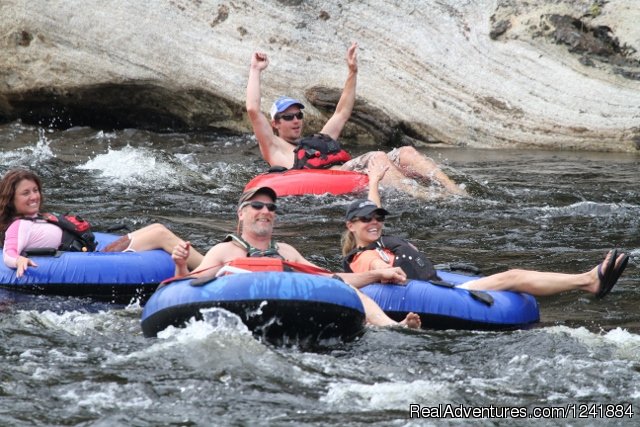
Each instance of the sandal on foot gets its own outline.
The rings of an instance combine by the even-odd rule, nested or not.
[[[599,292],[597,297],[601,299],[605,297],[609,293],[620,277],[625,269],[628,263],[629,259],[629,255],[624,255],[619,264],[612,269],[607,288],[601,288],[600,292]]]
[[[613,280],[613,273],[615,268],[615,264],[617,257],[617,251],[618,250],[614,249],[609,252],[610,256],[608,261],[604,260],[598,267],[598,277],[600,282],[600,286],[596,295],[596,299],[601,299],[605,297],[611,290],[616,281]],[[604,274],[603,271],[603,265],[606,262],[606,266],[604,266]]]

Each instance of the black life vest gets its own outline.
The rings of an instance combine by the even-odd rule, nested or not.
[[[56,215],[49,213],[41,213],[34,217],[22,217],[21,219],[35,220],[40,219],[57,226],[62,229],[62,235],[61,244],[58,249],[60,251],[83,252],[95,252],[97,244],[89,222],[77,215],[66,214],[64,215]]]
[[[228,234],[224,240],[225,242],[232,241],[236,242],[237,244],[246,249],[247,253],[247,257],[261,257],[278,258],[284,260],[283,256],[279,254],[277,245],[272,239],[269,246],[266,250],[261,250],[256,248],[252,246],[242,238],[233,234]]]
[[[358,247],[349,252],[343,260],[343,267],[346,272],[352,272],[350,265],[355,255],[366,250],[373,250],[386,248],[394,254],[394,258],[393,267],[401,267],[409,279],[426,281],[435,280],[440,280],[430,259],[423,254],[407,241],[401,238],[393,236],[382,236],[377,241],[372,243],[365,247]]]
[[[311,136],[302,138],[296,142],[297,146],[294,151],[294,164],[292,169],[317,169],[328,168],[335,165],[340,165],[352,159],[351,156],[343,149],[338,142],[327,135],[323,134],[315,134]]]

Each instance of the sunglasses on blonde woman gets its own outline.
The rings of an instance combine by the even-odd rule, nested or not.
[[[257,201],[248,201],[241,204],[240,208],[244,208],[246,206],[250,206],[254,209],[257,210],[261,210],[265,207],[266,207],[268,211],[272,212],[276,211],[277,207],[277,205],[273,203],[268,203]]]
[[[299,119],[297,120],[302,120],[304,117],[304,113],[301,111],[297,113],[279,115],[275,118],[280,119],[281,119],[285,121],[291,121],[295,118]]]
[[[356,217],[352,220],[355,221],[359,221],[364,223],[368,223],[372,221],[374,219],[379,222],[381,222],[381,223],[385,221],[385,216],[383,215],[368,215],[366,216]]]

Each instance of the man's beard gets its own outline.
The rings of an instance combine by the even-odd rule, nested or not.
[[[267,223],[257,222],[253,222],[246,228],[258,237],[271,237],[273,230],[273,225],[271,222]]]

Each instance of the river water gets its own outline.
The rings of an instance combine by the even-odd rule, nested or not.
[[[337,426],[480,425],[614,425],[634,423],[628,412],[640,410],[640,232],[639,155],[627,154],[499,151],[433,148],[425,150],[474,196],[466,199],[417,201],[386,189],[382,196],[395,213],[387,222],[388,232],[409,237],[436,262],[471,262],[489,274],[513,267],[570,272],[585,271],[600,262],[608,249],[617,247],[633,255],[626,272],[609,297],[601,301],[577,292],[539,299],[542,321],[531,329],[505,332],[368,330],[360,340],[320,352],[271,347],[256,340],[234,316],[218,316],[216,322],[195,322],[182,329],[165,330],[156,340],[143,338],[140,327],[141,306],[134,302],[125,308],[65,298],[2,294],[0,309],[0,426],[86,426],[333,425]],[[18,165],[36,170],[45,180],[45,210],[81,213],[99,228],[123,222],[134,229],[153,222],[163,223],[204,251],[235,229],[235,203],[245,183],[265,167],[252,137],[205,134],[157,134],[135,130],[105,132],[87,128],[52,131],[13,122],[0,128],[0,173]],[[296,246],[309,259],[325,267],[339,269],[338,243],[347,196],[308,196],[283,199],[276,236]],[[520,420],[497,416],[478,420],[411,418],[412,403],[424,411],[442,404],[459,411],[495,407],[524,408],[531,414],[536,407],[567,409],[553,418]],[[599,418],[625,414],[624,418]]]

